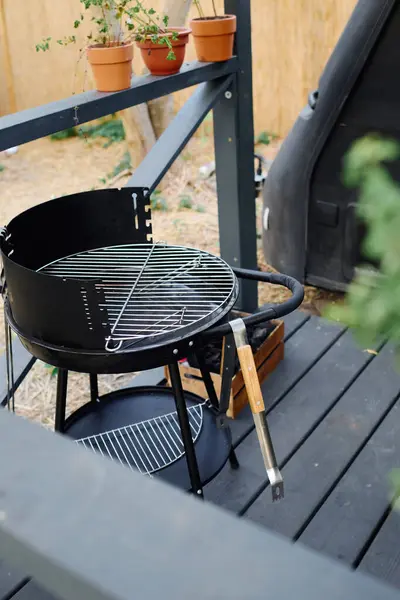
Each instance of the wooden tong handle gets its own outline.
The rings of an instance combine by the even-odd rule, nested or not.
[[[237,348],[238,356],[243,376],[251,410],[254,415],[265,411],[265,407],[261,388],[252,350],[250,345],[246,345]]]

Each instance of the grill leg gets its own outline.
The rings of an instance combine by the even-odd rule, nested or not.
[[[209,370],[203,358],[202,354],[199,352],[195,354],[199,366],[203,381],[205,385],[208,397],[213,407],[217,410],[219,410],[219,401],[216,393],[214,384]]]
[[[169,367],[172,387],[174,394],[177,412],[183,441],[190,480],[193,493],[202,498],[203,498],[203,492],[194,445],[191,432],[189,420],[178,364],[173,362]]]
[[[230,465],[233,470],[238,470],[240,466],[240,465],[233,447],[232,446],[229,456],[229,461]]]
[[[90,392],[91,402],[97,402],[98,400],[99,395],[98,386],[98,378],[96,374],[90,374]]]
[[[57,384],[56,408],[55,423],[55,431],[62,433],[64,432],[65,421],[66,405],[67,393],[68,371],[65,369],[59,369],[58,373]]]

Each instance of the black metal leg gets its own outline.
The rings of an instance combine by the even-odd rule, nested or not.
[[[203,492],[194,445],[191,432],[189,420],[182,384],[179,368],[177,363],[172,363],[169,368],[171,379],[171,383],[174,394],[177,412],[183,441],[190,480],[193,493],[202,498],[203,498]]]
[[[98,379],[97,375],[93,374],[90,374],[90,390],[91,402],[97,402],[99,397],[98,384]]]
[[[200,352],[195,354],[199,366],[203,381],[205,385],[208,397],[210,401],[212,406],[217,410],[219,410],[219,401],[215,389],[214,383],[211,376],[210,372]]]
[[[56,410],[55,421],[55,431],[62,433],[64,432],[65,418],[66,409],[67,389],[68,375],[68,371],[64,369],[59,369],[58,373],[57,384]]]
[[[238,470],[240,466],[240,465],[233,447],[232,446],[229,456],[229,461],[230,465],[233,470]]]

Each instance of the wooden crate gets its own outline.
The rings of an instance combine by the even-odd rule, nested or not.
[[[261,385],[284,357],[284,323],[281,321],[273,321],[275,328],[259,349],[254,356],[260,383]],[[234,377],[232,383],[232,388],[229,409],[227,414],[230,418],[235,419],[248,402],[247,394],[244,386],[243,373],[239,370]],[[195,368],[180,364],[179,367],[182,380],[183,388],[204,398],[208,397],[206,389],[199,370]],[[221,374],[211,373],[217,395],[220,396],[222,379]],[[165,376],[167,380],[167,384],[171,385],[170,377],[168,367],[165,367]]]

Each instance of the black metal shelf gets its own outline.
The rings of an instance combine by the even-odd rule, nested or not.
[[[195,62],[186,63],[178,74],[164,77],[156,77],[149,75],[133,77],[131,89],[115,93],[102,93],[95,91],[91,91],[69,97],[69,98],[5,116],[0,119],[0,151],[9,148],[11,139],[13,145],[20,145],[84,123],[149,101],[201,83],[209,81],[235,73],[238,69],[238,61],[235,57],[227,62],[210,64]]]

